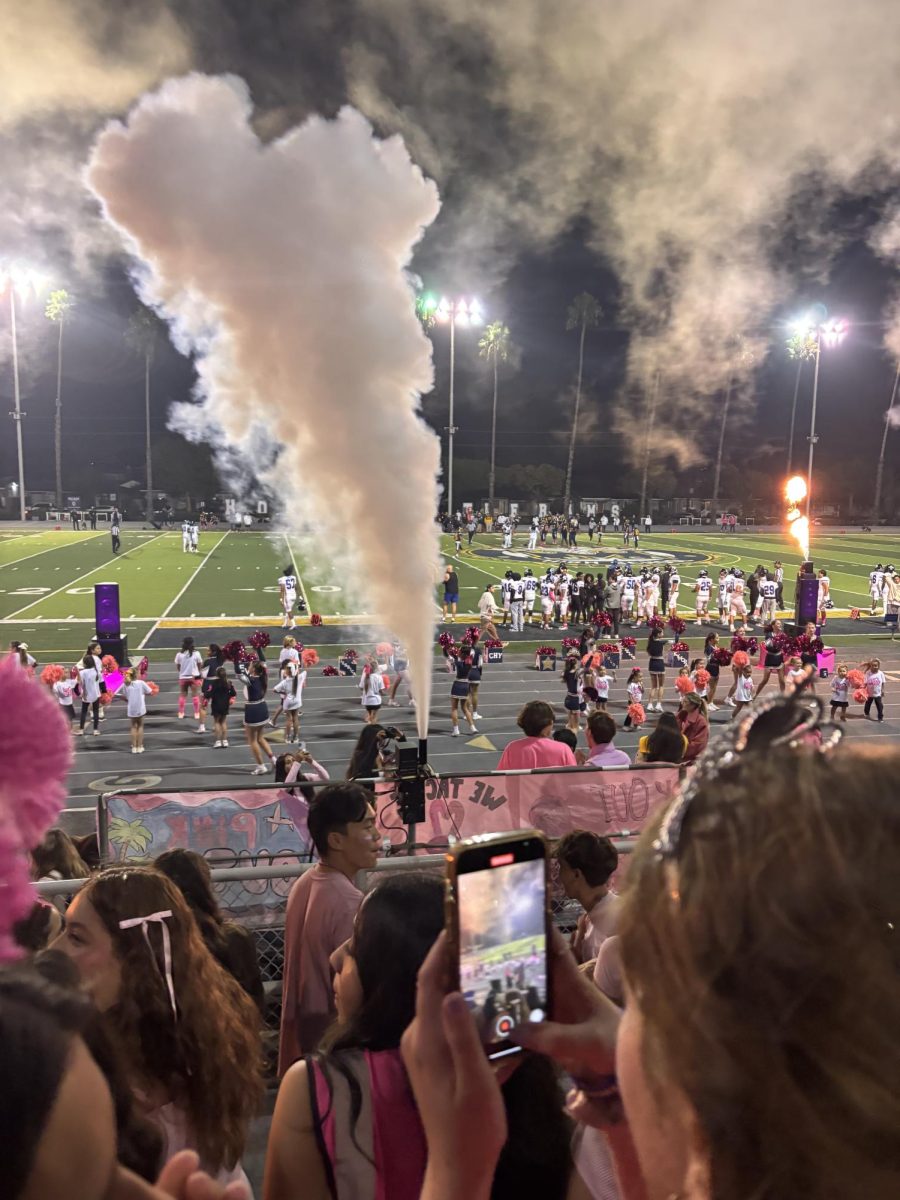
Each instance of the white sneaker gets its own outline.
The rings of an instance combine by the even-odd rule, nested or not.
[[[267,773],[269,769],[268,765],[257,765],[251,772],[251,774],[256,775],[262,775]]]
[[[453,726],[450,736],[453,737],[460,737],[460,732],[458,726]]]
[[[476,712],[472,714],[472,720],[475,721],[480,720],[481,718],[479,713]]]
[[[198,729],[197,731],[201,733],[205,733],[207,731],[206,728],[205,724],[202,723],[198,725]]]
[[[98,737],[100,736],[100,730],[98,729],[94,729],[93,732],[93,736]]]
[[[708,703],[708,711],[713,712],[718,711],[719,707],[713,703]]]
[[[146,749],[142,746],[141,746],[137,748],[137,753],[141,754],[144,753],[144,749]]]
[[[730,697],[726,697],[725,703],[728,707],[732,707],[732,708],[736,707],[736,702],[733,697],[729,696]]]
[[[132,754],[136,754],[139,752],[137,747],[133,747],[131,748],[131,752]]]
[[[477,727],[473,724],[469,724],[469,733],[474,734],[478,733]]]
[[[185,713],[183,712],[179,712],[178,715],[178,719],[182,721],[185,717]]]
[[[223,740],[221,743],[222,748],[226,748],[229,746],[229,742],[227,740]]]
[[[213,748],[221,748],[223,744],[221,740],[216,740],[214,743]]]

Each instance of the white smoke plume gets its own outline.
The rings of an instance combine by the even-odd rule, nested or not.
[[[900,162],[900,77],[895,66],[900,10],[895,0],[861,0],[850,7],[821,0],[570,0],[562,7],[539,0],[362,0],[373,22],[388,23],[402,67],[363,48],[347,51],[351,95],[369,115],[427,151],[429,168],[454,201],[451,248],[455,267],[475,280],[494,269],[503,277],[510,229],[521,243],[549,245],[579,217],[590,221],[593,243],[620,276],[627,322],[634,333],[628,378],[641,391],[648,366],[663,370],[678,399],[657,426],[683,460],[684,439],[701,433],[730,364],[729,340],[735,335],[771,337],[771,317],[790,290],[781,272],[799,266],[809,278],[823,278],[840,243],[830,208],[836,195],[869,195]],[[474,64],[478,85],[469,92],[460,62]],[[467,179],[458,164],[483,162],[478,176]],[[747,380],[753,367],[739,363],[735,373]]]
[[[210,419],[233,446],[247,453],[260,426],[281,447],[276,466],[268,472],[289,517],[318,524],[335,546],[350,543],[378,619],[402,637],[410,652],[421,735],[426,732],[433,646],[434,585],[439,567],[435,519],[440,443],[419,416],[419,396],[432,386],[431,347],[415,316],[407,267],[414,247],[439,210],[438,190],[413,164],[400,137],[378,142],[364,116],[347,107],[332,122],[317,117],[264,146],[251,127],[252,108],[247,88],[239,79],[193,75],[168,82],[138,103],[124,124],[112,123],[98,136],[86,178],[138,260],[141,297],[169,321],[177,344],[196,355],[198,395]],[[386,532],[387,524],[403,528],[402,548]]]

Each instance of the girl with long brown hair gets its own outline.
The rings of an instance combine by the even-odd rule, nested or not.
[[[158,871],[148,868],[115,868],[94,877],[70,903],[65,931],[54,947],[69,955],[121,1054],[132,1089],[145,1113],[159,1126],[166,1140],[166,1157],[185,1147],[197,1150],[204,1168],[223,1181],[244,1177],[239,1165],[250,1121],[256,1113],[262,1090],[259,1015],[252,1001],[209,952],[188,905],[177,887]]]

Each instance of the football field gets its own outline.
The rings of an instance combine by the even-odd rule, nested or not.
[[[124,630],[131,650],[177,650],[185,633],[222,642],[259,626],[275,629],[281,625],[277,581],[285,566],[293,564],[308,611],[298,619],[307,640],[338,646],[350,641],[366,641],[366,626],[372,621],[350,580],[321,558],[309,562],[294,539],[276,532],[202,530],[198,554],[182,552],[181,532],[124,529],[120,554],[113,555],[108,531],[74,532],[68,530],[9,528],[0,534],[0,622],[4,641],[24,639],[43,662],[82,649],[94,630],[93,585],[99,582],[118,582]],[[696,573],[702,566],[715,578],[720,568],[738,565],[750,572],[760,563],[770,567],[777,557],[785,566],[785,598],[788,603],[800,556],[783,532],[744,530],[734,536],[696,527],[660,531],[642,539],[638,550],[609,534],[601,546],[580,534],[575,550],[552,543],[529,551],[526,532],[516,535],[512,548],[504,551],[501,537],[479,534],[457,557],[452,537],[442,537],[442,553],[460,574],[460,615],[473,615],[486,582],[498,582],[507,570],[523,571],[529,566],[538,576],[550,565],[565,560],[571,571],[604,572],[614,557],[636,570],[645,565],[677,564],[682,576],[683,615],[690,615]],[[873,533],[826,532],[813,538],[812,555],[817,567],[826,567],[837,617],[845,617],[854,606],[864,610],[862,623],[835,622],[835,632],[863,636],[877,632],[881,624],[868,620],[868,573],[878,561],[900,565],[900,543],[894,530]],[[308,616],[317,612],[324,620],[312,639]],[[435,601],[442,592],[436,579]]]

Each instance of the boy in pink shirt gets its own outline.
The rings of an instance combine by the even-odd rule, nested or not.
[[[358,871],[374,868],[380,845],[371,792],[354,782],[325,786],[309,805],[308,829],[321,861],[297,880],[289,894],[285,927],[283,989],[279,1062],[280,1075],[301,1055],[312,1051],[335,1016],[331,954],[352,936],[354,922],[362,895],[353,881]]]
[[[526,736],[509,743],[502,753],[497,770],[515,770],[557,766],[576,766],[577,762],[571,748],[563,743],[553,740],[554,713],[552,707],[544,701],[535,700],[527,703],[518,716],[517,723]]]

